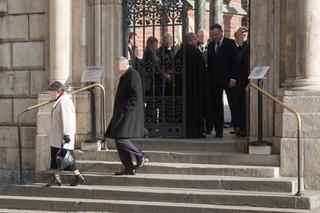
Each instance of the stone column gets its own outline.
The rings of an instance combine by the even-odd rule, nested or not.
[[[223,0],[210,0],[210,28],[213,24],[217,23],[223,26]]]
[[[64,83],[68,81],[68,83],[72,83],[71,70],[71,0],[50,0],[49,3],[50,12],[49,10],[50,18],[50,82],[58,80]]]
[[[320,7],[320,1],[314,0],[309,0],[307,1],[296,1],[297,9],[298,7],[297,14],[296,33],[297,37],[296,42],[296,54],[297,62],[296,79],[291,83],[290,87],[296,90],[320,90],[320,69],[319,71],[320,63],[320,41],[320,31],[316,26],[320,26],[320,18],[318,14]]]
[[[204,30],[205,26],[206,4],[206,0],[196,0],[195,3],[195,25],[194,29],[196,34],[199,30]]]
[[[289,82],[295,79],[296,73],[296,51],[297,47],[296,40],[297,33],[296,29],[297,17],[297,12],[298,8],[296,6],[296,0],[292,0],[290,1],[281,1],[281,39],[280,43],[281,47],[280,46],[281,52],[281,60],[280,64],[281,64],[280,70],[282,71],[280,74],[280,81],[282,84],[286,81]]]
[[[113,62],[116,58],[122,55],[123,45],[128,45],[123,43],[123,12],[122,8],[123,0],[103,0],[103,7],[102,20],[104,20],[102,23],[102,56],[103,66],[105,70],[105,77],[104,84],[108,93],[106,99],[107,104],[106,109],[107,125],[112,117],[114,98],[118,83],[118,76],[114,75],[116,73],[114,69]],[[110,26],[112,27],[110,30]]]
[[[113,63],[114,59],[122,55],[123,41],[122,37],[123,35],[123,13],[122,8],[123,0],[89,0],[88,19],[88,64],[91,66],[102,66],[104,70],[102,83],[106,90],[106,107],[105,105],[106,119],[105,124],[108,125],[112,115],[114,99],[115,94],[118,82],[118,78],[114,70]],[[100,120],[97,119],[97,129],[99,133],[101,129],[105,130],[105,127],[101,127]],[[100,112],[100,103],[97,103],[97,107],[96,112]],[[98,93],[97,95],[97,100],[100,100]],[[102,116],[98,116],[98,118],[102,118]]]
[[[270,68],[267,74],[266,78],[263,82],[264,87],[263,89],[272,94],[274,94],[275,90],[279,88],[279,83],[277,83],[279,79],[279,61],[280,47],[279,43],[280,39],[280,12],[279,8],[280,1],[276,0],[255,0],[251,2],[250,9],[251,13],[250,28],[251,37],[250,38],[250,65],[251,69],[257,66],[269,66]],[[265,141],[272,142],[272,136],[274,136],[275,127],[274,126],[275,122],[274,111],[274,103],[263,96],[263,136]],[[250,136],[257,136],[257,121],[258,113],[257,106],[258,100],[257,91],[252,90],[250,96]],[[278,154],[279,150],[278,142],[273,145],[273,152]],[[252,81],[253,83],[257,83],[256,81]]]
[[[87,2],[88,0],[79,0],[75,1],[72,1],[72,79],[72,86],[77,87],[81,85],[81,80],[86,64],[86,60],[87,38],[87,11],[88,7]]]
[[[71,58],[71,18],[72,11],[71,0],[47,0],[45,5],[46,5],[45,11],[49,12],[47,19],[49,19],[45,29],[47,33],[46,36],[46,43],[49,47],[49,68],[46,64],[46,73],[49,76],[50,82],[57,80],[61,81],[63,83],[72,83]],[[50,151],[49,138],[51,123],[51,114],[52,104],[39,108],[37,115],[37,132],[35,146],[35,169],[37,173],[48,169],[50,165]],[[41,103],[49,99],[47,92],[38,94],[38,102]]]
[[[292,8],[295,3],[295,18],[291,19],[289,25],[294,26],[295,37],[294,44],[296,49],[295,56],[287,59],[286,64],[296,63],[296,68],[293,74],[286,79],[282,96],[282,100],[287,104],[295,109],[300,113],[302,124],[301,138],[302,146],[302,151],[304,183],[305,189],[320,189],[320,168],[319,164],[320,136],[319,128],[320,122],[320,96],[319,92],[320,88],[320,55],[319,51],[320,47],[319,41],[320,37],[320,32],[317,27],[320,23],[320,18],[317,14],[320,8],[320,2],[316,0],[305,1],[295,0],[291,4]],[[296,122],[294,116],[287,111],[282,110],[281,135],[281,168],[280,173],[284,176],[296,176],[297,172],[297,155]],[[287,33],[287,42],[292,41],[290,33]]]

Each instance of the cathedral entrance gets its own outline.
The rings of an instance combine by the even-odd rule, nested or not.
[[[183,60],[174,57],[179,48],[187,31],[187,11],[190,5],[184,0],[126,0],[124,3],[124,37],[128,43],[124,49],[124,54],[127,55],[132,64],[140,73],[143,84],[143,88],[145,112],[145,125],[149,136],[180,137],[185,137],[185,130],[184,75],[184,67]]]

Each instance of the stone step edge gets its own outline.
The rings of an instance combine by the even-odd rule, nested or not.
[[[277,154],[248,154],[241,152],[227,152],[199,151],[183,151],[185,150],[178,151],[173,151],[153,150],[142,150],[146,153],[155,154],[173,154],[178,155],[197,156],[204,156],[223,157],[232,157],[237,156],[256,157],[266,157],[264,156],[273,157],[278,157],[281,155]],[[117,154],[117,150],[113,149],[103,150],[95,151],[97,150],[86,150],[76,149],[73,151],[77,154],[99,153],[101,153],[105,152],[106,154],[110,153]]]
[[[166,187],[173,188],[177,185],[177,188],[202,189],[207,189],[205,188],[213,189],[257,191],[258,192],[273,192],[294,193],[297,189],[297,182],[296,178],[289,178],[283,177],[279,178],[253,177],[245,177],[204,175],[196,176],[198,175],[174,175],[152,174],[141,174],[139,173],[133,176],[116,176],[112,174],[106,174],[102,172],[90,173],[84,172],[83,174],[89,185],[111,185],[115,184],[121,186],[145,186],[143,185],[151,186]],[[48,172],[38,173],[34,179],[33,183],[40,182],[48,182],[54,172],[52,171],[46,171]],[[73,180],[73,174],[69,172],[63,172],[61,178],[64,183],[71,183]],[[204,186],[210,184],[209,188]]]
[[[220,156],[227,155],[225,156],[232,155],[239,155],[258,156],[279,156],[279,154],[249,154],[242,152],[231,152],[227,151],[223,152],[219,151],[208,151],[198,150],[200,151],[194,150],[182,150],[178,151],[174,150],[170,151],[160,150],[142,150],[146,152],[157,153],[168,153],[187,154],[210,154]],[[73,151],[76,153],[93,153],[98,152],[96,153],[107,152],[105,153],[110,152],[117,153],[117,150],[115,149],[108,149],[102,150],[104,149],[98,150],[87,150],[77,149],[77,148]]]
[[[170,166],[180,168],[194,168],[194,167],[207,169],[222,168],[241,169],[268,169],[279,170],[280,167],[276,166],[262,166],[242,165],[238,165],[218,164],[202,164],[182,163],[176,163],[156,162],[152,162],[152,158],[146,165],[151,166],[159,166],[168,167]],[[106,161],[88,160],[77,160],[77,163],[96,164],[115,164],[119,165],[122,163],[119,161]]]
[[[308,209],[317,204],[317,203],[313,198],[319,196],[310,196],[298,197],[288,193],[259,192],[245,191],[219,190],[214,190],[177,188],[157,187],[153,187],[117,186],[92,186],[82,185],[77,187],[73,187],[66,185],[60,187],[44,188],[45,183],[33,184],[35,185],[22,186],[15,188],[13,187],[9,192],[10,195],[48,196],[52,196],[55,194],[66,194],[68,198],[75,198],[79,196],[72,197],[72,195],[83,195],[79,199],[92,195],[94,196],[89,199],[99,199],[112,198],[113,193],[117,199],[126,200],[150,201],[159,200],[163,202],[168,202],[172,199],[178,202],[182,202],[188,199],[189,203],[210,204],[208,200],[213,200],[215,205],[245,205],[259,207],[295,208],[300,209]],[[237,200],[236,204],[231,200]]]
[[[202,180],[206,181],[211,180],[216,181],[220,180],[221,181],[255,181],[286,182],[296,183],[298,178],[292,177],[281,177],[283,176],[277,177],[255,177],[233,176],[211,175],[192,175],[176,174],[172,174],[142,173],[138,173],[134,175],[117,176],[113,174],[108,174],[104,172],[82,172],[82,175],[86,176],[95,177],[108,177],[132,179],[150,179],[173,180],[183,180],[202,181]],[[67,171],[61,171],[61,176],[73,176],[73,172]],[[40,175],[54,174],[54,170],[50,170],[42,172],[36,174],[42,176]]]
[[[213,137],[206,137],[208,138],[198,139],[187,139],[179,138],[181,139],[163,138],[146,138],[136,139],[132,139],[132,142],[137,143],[150,143],[165,144],[169,143],[170,144],[176,143],[195,144],[221,144],[236,143],[240,143],[245,144],[245,138],[231,137],[224,137],[221,139],[216,139]],[[116,143],[112,140],[108,140],[107,142],[106,140],[106,144],[114,144]]]
[[[234,196],[249,196],[260,197],[258,196],[267,197],[289,198],[302,199],[302,200],[311,198],[314,196],[303,196],[299,197],[294,195],[294,193],[287,193],[267,192],[263,192],[239,190],[234,190],[212,189],[196,189],[182,188],[166,187],[130,186],[126,186],[94,185],[79,185],[76,187],[71,186],[68,184],[64,184],[61,186],[57,186],[50,188],[44,187],[47,183],[32,183],[34,184],[16,185],[12,186],[13,188],[17,187],[26,188],[31,188],[43,190],[57,189],[84,190],[108,191],[131,192],[151,193],[168,194],[175,194],[180,195],[184,194],[203,195],[223,195],[229,196],[227,195]]]
[[[201,209],[205,208],[215,210],[230,210],[230,211],[234,210],[240,212],[239,210],[243,211],[243,213],[250,211],[254,212],[259,211],[268,213],[275,212],[289,212],[296,213],[309,212],[309,210],[296,209],[288,208],[273,208],[259,207],[241,206],[219,205],[198,204],[182,203],[160,202],[148,201],[140,201],[138,202],[134,200],[105,200],[89,199],[67,198],[45,197],[37,197],[15,196],[6,196],[0,195],[0,201],[2,200],[6,201],[5,204],[9,200],[13,200],[20,201],[23,205],[23,202],[27,203],[31,208],[30,202],[34,201],[39,202],[59,202],[58,206],[63,206],[64,203],[71,203],[72,206],[76,206],[80,204],[84,205],[85,204],[92,204],[96,205],[100,204],[113,205],[126,205],[135,206],[142,207],[140,206],[149,207],[168,207],[182,208],[187,210],[192,209],[190,210],[201,208]],[[17,207],[14,209],[23,209]],[[0,208],[3,208],[1,203]]]

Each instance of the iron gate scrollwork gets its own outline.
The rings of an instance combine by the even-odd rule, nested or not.
[[[187,11],[190,7],[186,0],[125,0],[123,5],[124,11],[124,38],[127,43],[128,34],[131,34],[132,47],[124,46],[124,55],[128,55],[131,60],[132,64],[140,73],[143,84],[143,89],[145,109],[145,125],[148,132],[149,136],[158,136],[185,137],[185,125],[184,74],[184,63],[182,58],[177,58],[175,54],[183,40],[187,27]]]

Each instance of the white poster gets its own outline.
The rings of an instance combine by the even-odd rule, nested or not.
[[[264,79],[266,75],[268,70],[269,70],[269,66],[263,66],[259,67],[254,67],[251,72],[248,78],[249,79]]]

